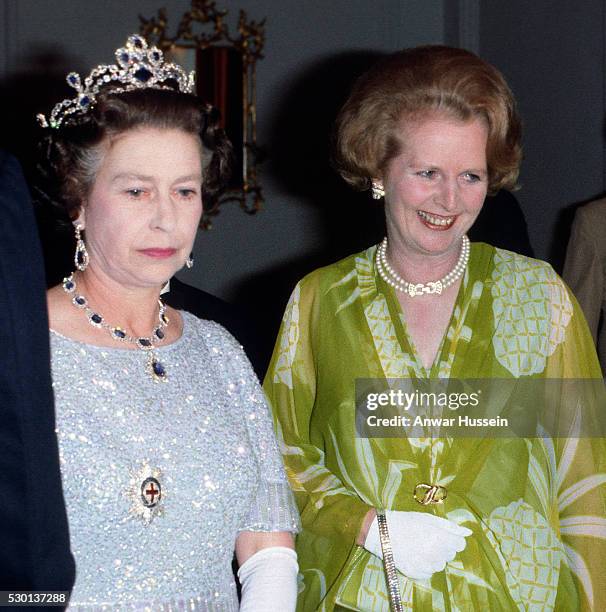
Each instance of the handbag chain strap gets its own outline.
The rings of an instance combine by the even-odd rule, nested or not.
[[[377,510],[377,522],[383,557],[383,564],[387,583],[390,605],[392,612],[403,612],[403,608],[399,585],[387,523],[387,519],[383,510]]]

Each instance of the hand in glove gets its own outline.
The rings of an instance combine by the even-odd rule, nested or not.
[[[465,538],[473,532],[449,520],[428,513],[395,511],[385,511],[395,566],[404,575],[413,579],[428,579],[436,572],[444,570],[446,564],[465,548],[466,544]],[[383,558],[377,520],[376,516],[369,529],[364,546],[368,551],[382,559]]]

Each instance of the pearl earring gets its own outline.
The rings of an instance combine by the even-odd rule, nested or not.
[[[371,184],[371,190],[373,199],[378,200],[385,196],[385,191],[382,182],[377,180],[373,180]]]

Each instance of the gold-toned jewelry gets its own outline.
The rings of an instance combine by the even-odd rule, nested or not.
[[[447,489],[440,485],[431,485],[424,483],[418,483],[413,492],[413,498],[422,505],[436,504],[443,503],[447,496]]]
[[[376,510],[378,529],[383,557],[383,563],[386,579],[390,604],[392,612],[403,612],[403,606],[399,588],[399,584],[388,529],[386,516],[383,510]]]

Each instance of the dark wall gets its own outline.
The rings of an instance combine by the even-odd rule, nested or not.
[[[318,262],[327,262],[343,251],[343,242],[359,231],[366,213],[360,209],[360,199],[342,184],[328,166],[328,136],[334,116],[353,78],[362,71],[377,54],[406,46],[443,41],[443,13],[441,1],[407,0],[335,0],[331,2],[252,0],[241,2],[234,0],[224,6],[241,6],[257,19],[267,15],[267,41],[265,57],[258,65],[258,140],[270,157],[261,172],[266,202],[263,212],[254,217],[245,216],[233,205],[220,214],[212,231],[199,235],[196,252],[202,268],[195,268],[197,284],[217,294],[245,302],[259,293],[253,289],[260,276],[275,279],[277,270],[291,270],[290,275],[281,277],[286,284]],[[373,238],[371,233],[362,243],[369,244]],[[359,235],[353,241],[360,244]]]
[[[480,33],[480,54],[504,72],[517,98],[524,123],[524,159],[520,180],[522,188],[517,194],[527,217],[532,241],[538,256],[560,267],[567,242],[572,209],[576,204],[604,192],[604,79],[606,74],[604,41],[605,25],[605,3],[600,0],[584,0],[569,2],[510,0],[506,2],[483,0],[481,4]]]

